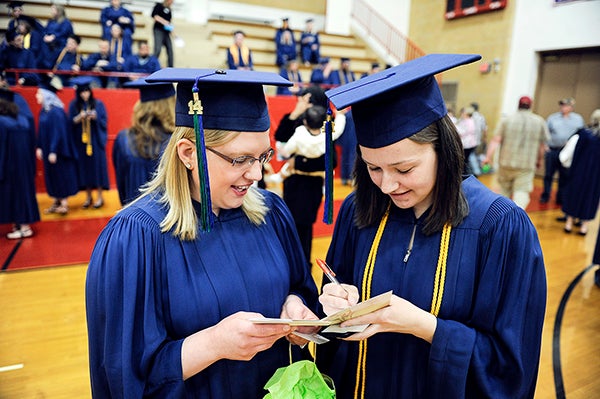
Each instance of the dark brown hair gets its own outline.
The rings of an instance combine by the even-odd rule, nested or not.
[[[461,187],[463,166],[465,161],[462,143],[454,125],[447,115],[407,139],[421,144],[433,144],[438,160],[436,175],[436,180],[433,190],[433,200],[430,212],[426,218],[423,230],[424,234],[429,235],[441,231],[444,225],[448,222],[454,227],[461,223],[468,213],[468,204]],[[369,175],[366,163],[363,161],[359,150],[359,155],[356,159],[354,174],[356,185],[355,205],[356,205],[355,222],[359,229],[379,223],[390,202],[389,196],[385,194],[374,184]]]

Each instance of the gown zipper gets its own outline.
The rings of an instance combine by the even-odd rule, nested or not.
[[[411,237],[409,243],[408,248],[404,257],[403,262],[406,263],[407,263],[411,254],[413,246],[415,236],[416,232],[417,224],[415,223],[413,227],[413,229]]]

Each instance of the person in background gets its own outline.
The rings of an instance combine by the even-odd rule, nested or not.
[[[154,178],[145,187],[141,195],[112,218],[98,239],[90,260],[86,282],[86,305],[92,393],[94,397],[193,397],[211,399],[264,398],[263,387],[275,370],[300,357],[300,347],[288,343],[305,344],[305,340],[292,334],[296,328],[283,324],[261,324],[251,321],[264,317],[314,320],[317,291],[300,246],[289,210],[278,195],[252,186],[261,178],[261,166],[269,161],[273,153],[269,137],[270,120],[262,85],[290,84],[275,73],[187,69],[160,70],[148,77],[147,82],[177,83],[176,127],[163,154]],[[301,332],[311,332],[315,329],[302,327]]]
[[[276,48],[276,65],[280,67],[284,67],[288,61],[297,59],[297,54],[296,43],[293,30],[289,26],[289,18],[283,18],[281,27],[277,29],[274,40]]]
[[[337,398],[533,398],[537,379],[547,291],[544,261],[536,230],[526,213],[509,199],[494,193],[472,176],[463,176],[464,155],[459,135],[448,117],[435,75],[451,68],[477,61],[481,56],[468,54],[430,54],[407,62],[375,75],[367,84],[362,80],[328,91],[327,96],[338,109],[352,106],[360,154],[357,159],[355,190],[344,201],[340,209],[330,247],[326,258],[341,284],[324,284],[319,300],[328,315],[382,293],[393,292],[389,306],[345,322],[341,326],[368,325],[364,331],[318,346],[316,359],[319,369],[334,380]]]
[[[227,51],[227,63],[229,69],[240,70],[253,70],[252,52],[244,43],[245,39],[245,35],[243,31],[239,30],[233,33],[234,42]]]
[[[44,178],[47,194],[54,199],[53,204],[44,212],[66,215],[69,209],[68,204],[68,197],[76,194],[79,190],[79,182],[77,160],[77,152],[73,138],[70,132],[68,118],[64,110],[64,105],[56,94],[58,87],[51,81],[43,81],[36,93],[36,100],[41,106],[38,122],[38,140],[36,152],[37,158],[43,161],[44,169]]]
[[[116,24],[120,25],[123,31],[123,36],[131,38],[135,30],[135,22],[133,14],[121,4],[121,0],[110,0],[110,5],[101,10],[100,18],[100,22],[102,26],[102,38],[105,39],[110,40],[111,36],[111,27]]]
[[[2,198],[2,205],[0,209],[0,224],[11,223],[13,227],[6,237],[10,239],[21,239],[33,236],[32,224],[40,220],[35,185],[35,128],[31,111],[23,98],[4,87],[0,87],[0,198]],[[16,102],[14,96],[18,96]]]
[[[287,61],[286,66],[281,68],[279,75],[293,83],[293,86],[290,87],[282,86],[277,87],[276,91],[277,95],[297,95],[302,89],[302,77],[299,68],[298,61],[295,59]]]
[[[10,19],[7,26],[7,31],[14,30],[18,27],[19,22],[24,21],[30,26],[32,30],[35,30],[41,33],[44,29],[44,26],[36,18],[29,16],[24,13],[24,1],[9,1],[8,3],[9,13]]]
[[[362,74],[361,77],[362,78],[369,76],[378,72],[381,70],[380,65],[379,63],[373,63],[371,64],[371,68],[369,71]]]
[[[37,60],[41,51],[42,41],[42,37],[40,31],[33,29],[29,23],[25,20],[19,20],[16,26],[15,30],[23,36],[23,48],[30,50],[33,54],[35,60]]]
[[[595,218],[600,198],[600,109],[595,109],[590,118],[590,124],[585,128],[579,129],[567,142],[559,154],[559,159],[563,167],[568,169],[569,177],[568,183],[564,189],[565,193],[562,209],[566,217],[564,232],[571,233],[575,219],[580,220],[579,235],[587,235],[589,221]]]
[[[356,79],[354,72],[350,69],[351,60],[346,57],[342,57],[341,60],[340,69],[332,71],[330,78],[330,83],[333,85],[343,85],[355,81]]]
[[[107,137],[107,114],[105,106],[101,100],[94,98],[93,92],[90,86],[92,79],[87,76],[82,76],[72,80],[76,90],[75,97],[69,105],[69,117],[72,132],[78,155],[78,164],[81,187],[86,190],[86,199],[82,207],[86,209],[92,206],[96,209],[104,206],[103,191],[109,188],[106,151]],[[97,198],[93,202],[92,193],[93,189],[97,190]]]
[[[150,54],[150,49],[149,44],[145,41],[138,41],[138,50],[137,54],[133,54],[126,58],[123,68],[124,72],[129,72],[146,74],[150,74],[161,69],[159,59]]]
[[[501,194],[512,199],[521,209],[526,209],[530,201],[530,194],[533,190],[536,169],[541,166],[545,151],[545,144],[548,134],[547,126],[544,119],[531,111],[532,99],[527,96],[522,96],[518,102],[518,110],[500,121],[489,144],[483,166],[492,164],[494,155],[497,149],[500,148],[499,154],[497,180],[501,190]]]
[[[166,84],[158,83],[154,84],[146,83],[143,78],[123,84],[127,88],[138,88],[140,93],[140,98],[133,108],[132,123],[131,127],[121,130],[118,134],[113,146],[112,157],[115,173],[117,188],[121,205],[125,205],[135,199],[140,193],[139,188],[150,180],[157,167],[162,153],[175,127],[175,92],[172,84]]]
[[[292,163],[284,165],[281,174],[287,177],[283,182],[283,198],[293,217],[306,259],[310,263],[313,235],[313,226],[316,221],[318,211],[322,201],[325,172],[325,168],[309,173],[302,171],[296,171]],[[294,133],[285,144],[278,148],[278,152],[281,157],[287,159],[293,156],[302,156],[309,159],[314,159],[324,156],[326,145],[325,133],[323,127],[327,114],[325,108],[319,105],[315,105],[307,108],[303,115],[302,124],[295,129]],[[343,111],[337,111],[335,119],[334,128],[332,132],[332,141],[337,140],[344,131],[346,119]]]
[[[353,170],[357,153],[357,148],[356,133],[351,109],[344,110],[346,117],[346,121],[343,134],[339,137],[335,144],[341,148],[340,175],[342,185],[352,185],[353,177]]]
[[[319,36],[318,32],[314,28],[314,21],[311,17],[304,22],[306,23],[305,28],[301,35],[300,42],[300,51],[303,62],[305,66],[309,66],[312,64],[318,64],[321,58],[320,53],[320,45]]]
[[[34,55],[30,50],[23,48],[23,35],[15,30],[10,30],[6,32],[5,38],[8,44],[7,46],[0,50],[0,71],[9,68],[36,68],[36,61]],[[20,72],[17,77],[16,72],[6,72],[5,78],[9,85],[18,85],[35,86],[40,82],[38,74],[27,72]]]
[[[321,57],[318,64],[314,67],[311,73],[310,83],[320,85],[326,87],[332,84],[332,78],[333,68],[330,62],[330,57]]]
[[[487,133],[488,129],[485,116],[479,111],[479,103],[473,101],[470,105],[474,111],[472,115],[475,124],[477,139],[477,146],[469,158],[468,161],[473,172],[477,176],[481,175],[480,158],[481,154],[486,154],[487,140]]]
[[[171,34],[173,31],[171,6],[174,0],[164,0],[161,2],[156,2],[151,15],[154,20],[153,30],[154,44],[154,56],[159,59],[163,47],[165,47],[167,58],[167,67],[173,67],[174,65],[173,46],[171,38]]]
[[[64,6],[59,4],[52,4],[50,7],[50,16],[43,31],[43,53],[47,56],[52,56],[57,51],[65,47],[68,37],[74,33],[71,21],[67,18]],[[53,64],[56,57],[50,61]]]
[[[54,72],[59,71],[70,71],[74,74],[65,74],[61,73],[56,75],[61,80],[64,87],[68,87],[73,86],[71,82],[73,78],[81,69],[83,62],[83,58],[79,51],[79,46],[82,39],[77,35],[73,34],[67,39],[65,47],[62,49],[55,60],[53,65],[48,67],[44,64],[44,68],[51,69],[53,73],[48,74],[51,77],[55,76]]]
[[[109,52],[115,66],[115,71],[120,72],[125,72],[125,60],[132,55],[132,44],[131,39],[124,36],[121,27],[117,24],[111,26],[111,37],[109,43]],[[125,78],[110,77],[109,80],[109,85],[113,84],[117,87],[121,87],[122,82],[127,80]]]
[[[104,39],[98,40],[98,51],[87,56],[82,63],[82,68],[84,71],[103,72],[112,72],[117,70],[118,66],[116,61],[110,52],[110,42]],[[105,88],[108,87],[109,81],[109,77],[105,76],[92,76],[94,86]]]
[[[545,204],[549,202],[553,182],[555,173],[558,172],[559,177],[558,182],[558,187],[555,199],[557,205],[562,205],[564,199],[563,190],[568,182],[568,171],[561,164],[559,158],[559,154],[569,138],[578,130],[585,125],[584,119],[580,114],[573,112],[575,101],[573,98],[564,98],[559,101],[560,111],[552,114],[547,118],[547,123],[549,131],[549,135],[547,145],[548,146],[545,157],[544,188],[540,198],[540,203]],[[567,216],[563,216],[556,219],[559,221],[565,221]]]
[[[474,110],[471,106],[462,109],[460,117],[456,123],[456,127],[461,139],[464,151],[464,174],[474,174],[469,162],[469,159],[471,155],[475,150],[477,146],[477,130],[475,122],[472,117]]]

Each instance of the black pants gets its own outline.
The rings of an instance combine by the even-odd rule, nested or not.
[[[154,56],[159,58],[163,45],[166,49],[167,53],[167,67],[174,67],[173,52],[172,42],[171,40],[170,33],[165,31],[161,29],[153,29],[154,37]]]

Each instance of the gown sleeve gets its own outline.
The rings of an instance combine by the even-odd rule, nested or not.
[[[263,190],[262,192],[268,195],[268,204],[270,201],[270,210],[273,214],[273,223],[274,227],[287,255],[288,260],[290,267],[290,293],[299,296],[310,309],[316,313],[317,299],[317,293],[316,286],[309,267],[307,267],[308,262],[305,258],[297,233],[291,213],[281,198],[275,194]]]
[[[146,213],[136,208],[129,209],[130,217],[116,216],[102,232],[93,251],[89,265],[86,282],[86,301],[92,389],[95,397],[127,398],[136,397],[178,398],[184,396],[184,385],[181,362],[181,348],[183,339],[173,340],[169,338],[164,318],[161,287],[165,285],[161,280],[158,265],[166,263],[164,237],[155,221]]]
[[[446,319],[440,314],[430,352],[427,385],[431,391],[429,397],[475,397],[518,398],[533,397],[539,364],[541,334],[545,312],[546,296],[546,279],[542,253],[536,230],[525,213],[519,208],[514,207],[507,211],[493,205],[483,222],[479,242],[479,275],[474,277],[477,286],[469,321],[461,322]]]

